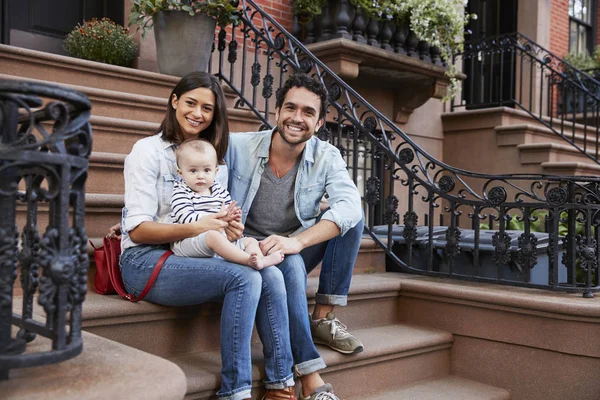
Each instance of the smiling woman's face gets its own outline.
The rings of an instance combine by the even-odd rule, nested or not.
[[[207,88],[197,88],[182,94],[180,98],[174,95],[171,102],[173,107],[176,111],[176,117],[184,137],[182,138],[185,140],[198,137],[199,133],[209,127],[213,119],[215,106],[215,97],[212,91]]]

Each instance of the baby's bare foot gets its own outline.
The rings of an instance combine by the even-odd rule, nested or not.
[[[281,251],[277,251],[267,256],[261,257],[263,258],[259,261],[263,264],[263,268],[270,266],[276,265],[282,262],[284,258],[284,256],[282,252]]]
[[[251,253],[249,258],[248,261],[248,266],[256,270],[260,270],[264,268],[264,267],[261,263],[261,258],[260,260],[257,254],[258,253]]]

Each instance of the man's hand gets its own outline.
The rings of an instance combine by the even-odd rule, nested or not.
[[[269,255],[279,250],[286,255],[293,254],[297,254],[302,251],[304,247],[302,243],[298,238],[294,237],[285,237],[276,235],[272,235],[259,242],[259,246],[261,250],[264,255]]]

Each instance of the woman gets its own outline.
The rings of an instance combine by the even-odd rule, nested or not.
[[[216,149],[218,160],[222,164],[228,143],[228,121],[225,100],[218,80],[208,73],[194,72],[183,77],[172,91],[166,115],[156,135],[139,140],[125,160],[125,204],[122,215],[122,253],[120,262],[126,291],[137,296],[144,287],[156,263],[171,242],[194,236],[206,231],[224,229],[231,240],[242,236],[243,225],[229,219],[226,211],[202,217],[198,222],[181,225],[169,223],[171,193],[177,172],[174,150],[186,139],[202,138],[211,142]],[[264,344],[267,399],[278,399],[279,394],[289,394],[294,384],[292,370],[293,362],[289,337],[289,327],[285,288],[281,272],[276,268],[267,268],[260,271],[214,258],[189,258],[170,255],[145,300],[162,305],[179,306],[219,301],[223,303],[221,318],[222,385],[217,395],[223,399],[249,399],[252,385],[250,343],[257,308],[260,301],[269,316],[257,320],[257,330]],[[221,166],[217,178],[223,185],[227,185],[227,167]]]

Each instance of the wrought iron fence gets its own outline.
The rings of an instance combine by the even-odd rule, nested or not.
[[[465,51],[454,56],[454,62],[462,68],[467,77],[462,86],[461,96],[454,99],[451,104],[451,110],[487,108],[498,106],[506,106],[522,109],[573,146],[590,159],[599,164],[600,116],[600,83],[591,75],[578,69],[520,33],[481,40],[465,44]]]
[[[81,327],[81,307],[85,297],[88,264],[87,239],[84,227],[84,187],[92,141],[89,119],[91,106],[89,100],[81,93],[48,85],[2,80],[0,84],[0,324],[0,380],[7,379],[10,369],[50,364],[69,359],[79,354],[82,350]],[[51,340],[46,349],[43,344],[26,352],[27,343],[35,339],[37,334]],[[23,299],[20,305],[15,301],[22,296],[15,294],[14,284],[19,274]],[[34,297],[43,310],[34,316]],[[40,235],[40,227],[45,227],[45,232]]]
[[[424,274],[540,288],[581,292],[587,297],[600,290],[598,279],[598,260],[600,237],[600,179],[593,177],[565,177],[537,175],[487,175],[456,169],[437,160],[418,146],[411,138],[343,81],[251,0],[242,0],[242,24],[231,32],[220,31],[216,47],[217,74],[237,96],[236,108],[251,110],[267,128],[273,109],[271,97],[290,73],[301,72],[312,74],[321,80],[329,91],[328,122],[317,135],[338,147],[349,165],[349,171],[361,192],[366,220],[366,230],[385,251],[392,262],[388,269]],[[521,230],[510,230],[511,223],[519,223]],[[484,225],[491,220],[497,227]]]

